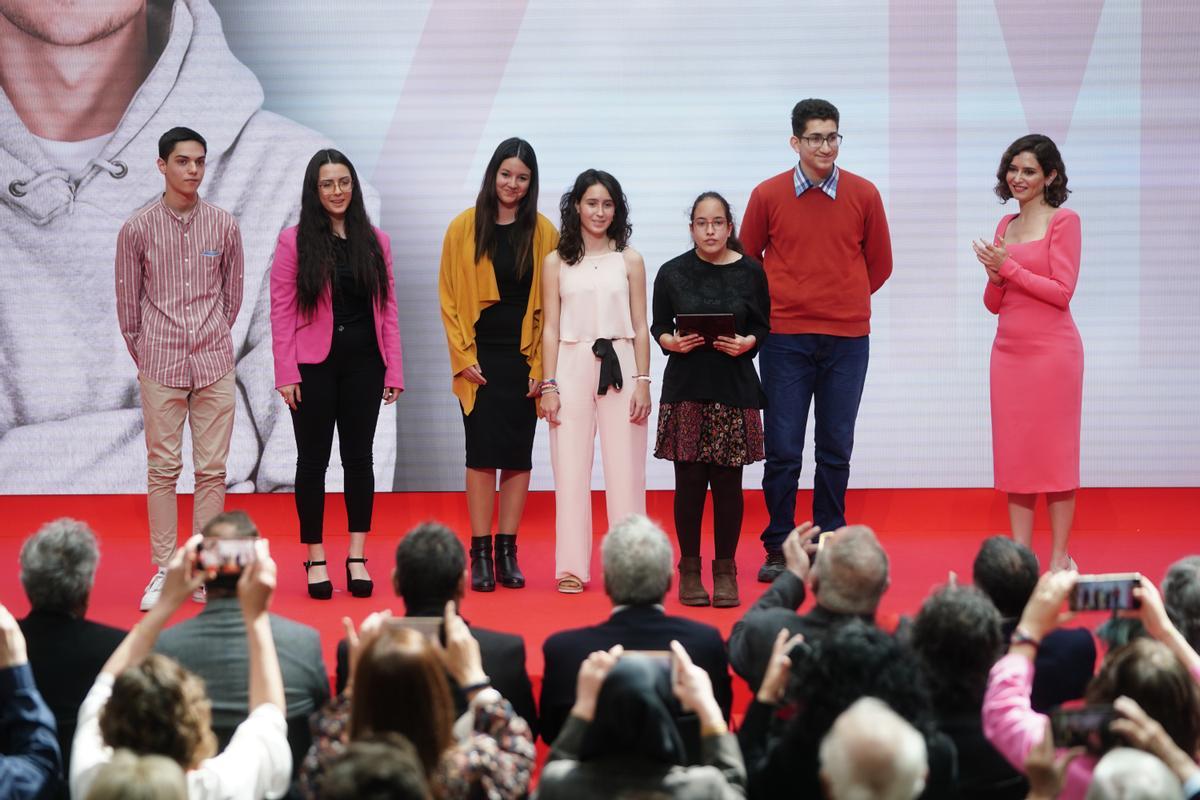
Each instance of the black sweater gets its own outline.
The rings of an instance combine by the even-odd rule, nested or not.
[[[656,343],[662,334],[675,332],[675,315],[689,313],[733,313],[737,334],[756,336],[756,345],[739,357],[731,357],[709,346],[702,346],[684,354],[668,352],[660,403],[671,403],[684,401],[717,402],[733,407],[762,408],[766,401],[752,360],[769,332],[770,302],[765,272],[757,262],[745,256],[730,264],[717,265],[704,261],[691,249],[663,265],[655,278],[652,306],[653,318],[651,333]]]

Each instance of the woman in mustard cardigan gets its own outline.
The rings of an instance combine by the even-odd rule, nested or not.
[[[538,166],[531,144],[517,137],[500,142],[489,162],[475,204],[452,220],[445,235],[440,269],[439,288],[442,316],[448,343],[454,391],[462,407],[466,443],[466,494],[471,526],[471,586],[475,591],[494,591],[497,572],[502,586],[521,589],[526,583],[516,559],[516,536],[528,491],[541,371],[542,308],[539,271],[546,255],[557,247],[558,235],[552,223],[537,212]],[[499,471],[499,511],[495,561],[493,566],[491,526]]]

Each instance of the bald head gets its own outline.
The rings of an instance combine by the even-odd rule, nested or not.
[[[870,697],[859,699],[838,717],[820,745],[820,777],[828,800],[912,800],[923,791],[928,768],[925,741],[918,731],[880,700]]]
[[[1120,746],[1109,751],[1097,764],[1086,796],[1087,800],[1182,800],[1184,796],[1182,787],[1177,777],[1162,761],[1147,752]]]
[[[889,583],[888,558],[871,528],[862,524],[842,527],[824,545],[817,557],[812,576],[813,590],[819,604],[831,611],[850,614],[874,614],[881,598]]]

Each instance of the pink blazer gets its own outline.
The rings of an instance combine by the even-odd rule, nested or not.
[[[322,293],[312,316],[302,316],[298,310],[297,289],[297,226],[282,231],[279,235],[270,273],[270,311],[276,388],[286,385],[302,383],[298,364],[315,364],[324,361],[330,351],[333,329],[332,291],[328,286]],[[375,232],[384,255],[388,284],[388,296],[383,304],[375,302],[374,321],[378,347],[385,365],[384,386],[403,390],[402,360],[397,307],[389,236],[376,228]]]

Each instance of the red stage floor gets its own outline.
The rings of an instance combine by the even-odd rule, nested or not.
[[[1008,531],[1004,497],[990,489],[963,490],[856,490],[848,495],[848,519],[874,526],[891,558],[892,584],[882,604],[886,620],[915,612],[932,585],[943,582],[950,570],[969,580],[972,558],[983,537]],[[367,549],[377,596],[368,600],[352,599],[344,590],[344,578],[334,569],[336,591],[333,601],[319,602],[307,599],[292,495],[229,495],[227,506],[248,510],[270,542],[281,573],[273,610],[317,627],[322,632],[330,671],[343,615],[359,620],[372,610],[400,606],[388,589],[391,558],[399,535],[420,521],[437,518],[466,535],[467,517],[461,493],[382,494],[377,498],[375,528]],[[23,539],[44,521],[64,515],[86,520],[100,536],[102,556],[89,617],[126,628],[137,620],[139,596],[150,573],[144,496],[0,496],[0,600],[18,617],[28,609],[18,578],[18,550]],[[1091,489],[1081,491],[1071,551],[1083,572],[1139,570],[1159,581],[1168,565],[1181,556],[1198,552],[1195,533],[1200,514],[1200,489]],[[522,634],[526,638],[530,671],[536,682],[542,671],[540,644],[554,630],[593,623],[609,613],[598,570],[600,535],[596,534],[595,579],[583,595],[563,596],[553,589],[553,494],[532,494],[520,540],[521,563],[530,582],[525,590],[468,595],[462,610],[471,623]],[[732,609],[685,609],[669,596],[666,609],[716,625],[726,634],[763,587],[753,580],[762,556],[757,536],[766,518],[759,492],[747,492],[744,535],[738,558],[743,607]],[[671,492],[650,492],[649,515],[672,531]],[[327,530],[336,531],[346,524],[339,496],[329,496]],[[1043,509],[1039,509],[1035,547],[1044,561],[1050,544]],[[346,535],[327,536],[331,565],[339,564],[345,553]],[[597,531],[603,530],[603,493],[594,496]],[[190,514],[190,498],[181,498],[181,514]],[[812,495],[801,492],[800,508],[807,508]],[[189,603],[179,614],[191,615],[199,608]]]

